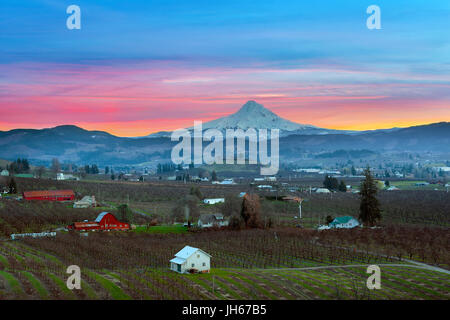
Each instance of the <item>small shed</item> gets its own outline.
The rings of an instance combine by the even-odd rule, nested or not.
[[[5,169],[0,172],[0,176],[9,176],[9,171]]]
[[[211,255],[200,249],[188,246],[185,246],[182,250],[175,254],[174,258],[170,260],[170,270],[180,273],[188,273],[193,272],[210,273],[210,261]]]

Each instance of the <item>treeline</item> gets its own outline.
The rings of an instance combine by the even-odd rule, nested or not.
[[[19,158],[18,159],[14,161],[10,164],[6,166],[6,171],[7,169],[10,173],[11,174],[16,174],[27,173],[30,171],[30,167],[29,162],[27,159],[23,158],[24,159]]]
[[[324,180],[323,185],[326,188],[330,190],[337,191],[346,192],[347,190],[345,182],[342,180],[339,181],[338,179],[327,175]]]

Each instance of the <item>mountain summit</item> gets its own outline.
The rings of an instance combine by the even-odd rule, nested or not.
[[[232,129],[241,129],[245,130],[249,128],[262,129],[280,129],[280,131],[292,131],[310,129],[320,129],[314,126],[296,123],[282,118],[260,104],[252,100],[250,100],[243,105],[237,112],[225,117],[210,121],[203,124],[204,129],[214,128],[219,130]]]

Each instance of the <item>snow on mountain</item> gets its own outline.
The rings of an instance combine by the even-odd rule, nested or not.
[[[249,128],[262,129],[279,129],[282,131],[292,131],[308,129],[319,129],[315,126],[296,123],[282,118],[260,104],[259,104],[254,101],[247,101],[237,112],[225,117],[210,121],[203,124],[203,129],[208,129],[213,128],[221,130],[230,129],[241,129],[245,130]]]
[[[259,129],[279,129],[281,136],[296,134],[310,135],[313,134],[327,134],[340,132],[337,130],[324,129],[312,125],[293,122],[282,118],[260,104],[252,100],[250,100],[243,105],[238,111],[228,116],[216,119],[202,124],[203,130],[206,130],[212,128],[224,131],[227,129],[241,129],[246,130],[250,128]],[[148,136],[151,137],[160,137],[162,136],[169,137],[171,133],[169,132],[159,132]],[[194,129],[191,126],[189,130]]]

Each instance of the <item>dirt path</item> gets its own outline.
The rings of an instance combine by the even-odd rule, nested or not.
[[[349,264],[347,265],[340,265],[318,266],[314,267],[292,268],[273,268],[267,269],[259,268],[247,269],[250,271],[284,271],[295,270],[299,271],[314,270],[327,269],[342,268],[363,267],[367,267],[374,264]],[[383,266],[396,267],[408,267],[428,270],[450,274],[450,271],[418,262],[409,260],[404,260],[411,264],[375,264],[381,267]],[[242,269],[234,268],[223,268],[223,270],[238,270],[242,271]]]

